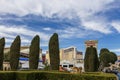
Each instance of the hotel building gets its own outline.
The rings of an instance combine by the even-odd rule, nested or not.
[[[28,69],[29,67],[29,47],[27,46],[22,46],[20,49],[20,59],[19,57],[20,67],[22,69]],[[43,62],[42,57],[42,49],[40,49],[39,53],[40,51],[39,56],[39,61],[38,68],[41,68],[39,67],[44,66],[42,62]],[[3,65],[3,70],[10,70],[10,67],[9,62],[4,62]],[[9,46],[8,48],[5,48],[4,50],[4,54],[8,54],[10,50]]]
[[[83,67],[83,53],[78,51],[77,52],[77,48],[73,46],[72,47],[64,48],[60,49],[60,65],[62,65],[62,66],[66,64],[71,65],[77,67]],[[50,63],[49,53],[47,50],[46,52],[46,61],[49,65]]]

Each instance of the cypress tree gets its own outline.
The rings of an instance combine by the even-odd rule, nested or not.
[[[94,67],[95,63],[94,65],[95,60],[94,62],[95,55],[93,54],[95,54],[93,46],[90,47],[90,48],[89,61],[90,65],[88,66],[90,67],[89,70],[90,72],[94,72]]]
[[[4,69],[3,68],[3,64],[4,52],[5,40],[5,38],[1,38],[0,41],[0,70]]]
[[[99,65],[100,64],[98,56],[97,50],[98,49],[94,48],[94,55],[93,53],[94,57],[94,71],[98,71]]]
[[[10,62],[11,70],[17,70],[19,66],[19,63],[20,51],[21,40],[19,35],[18,35],[13,42],[10,47]]]
[[[49,43],[49,53],[50,61],[51,69],[54,70],[59,70],[60,59],[59,54],[59,42],[58,35],[59,34],[55,33],[51,36]]]
[[[90,47],[87,47],[85,54],[84,62],[84,66],[85,72],[89,72],[90,65],[89,67],[90,64],[89,61],[90,56],[89,58],[90,52]]]
[[[86,50],[85,56],[85,60],[84,65],[86,73],[87,72],[93,72],[98,71],[99,64],[98,55],[97,57],[97,52],[96,48],[95,48],[91,46],[92,47],[88,47]]]
[[[39,58],[39,54],[40,46],[39,48],[40,41],[39,43],[40,39],[38,35],[36,35],[31,42],[30,48],[29,59],[29,68],[32,69],[37,69],[38,68]]]

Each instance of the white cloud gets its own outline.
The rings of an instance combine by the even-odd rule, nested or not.
[[[107,22],[106,18],[105,17],[107,16],[102,17],[94,14],[97,14],[95,13],[103,12],[107,10],[109,10],[113,7],[117,7],[115,6],[108,5],[112,3],[117,0],[51,0],[53,1],[47,0],[8,0],[0,0],[0,15],[13,14],[18,16],[24,16],[29,14],[38,15],[45,17],[51,18],[56,17],[61,19],[68,18],[66,19],[71,19],[75,18],[80,19],[77,21],[80,21],[79,26],[76,26],[66,27],[63,29],[56,30],[48,27],[46,28],[41,29],[44,30],[52,32],[57,32],[59,33],[61,38],[79,38],[84,37],[90,35],[95,35],[98,34],[93,32],[98,32],[106,34],[109,34],[113,32],[110,26],[112,25],[114,29],[116,29],[120,34],[120,23],[118,22],[113,22],[111,23]],[[12,42],[16,36],[16,35],[20,35],[22,39],[22,43],[29,43],[36,34],[40,35],[40,37],[42,40],[41,46],[48,46],[48,41],[50,36],[51,36],[50,34],[36,31],[31,30],[33,29],[28,29],[27,26],[10,26],[0,25],[0,39],[1,37],[5,37],[8,39],[5,41],[10,42]],[[0,17],[0,19],[1,21],[5,19],[5,18]],[[17,19],[15,19],[16,20],[20,21],[21,20],[21,17]],[[26,37],[30,37],[32,39],[30,39]],[[6,18],[6,20],[8,19],[10,18]],[[13,19],[14,20],[14,17]],[[118,50],[119,52],[119,49]]]
[[[44,40],[48,40],[49,37],[50,36],[46,34],[41,32],[33,31],[29,29],[26,28],[26,26],[11,26],[13,27],[9,26],[0,25],[0,34],[2,34],[6,35],[3,37],[7,36],[6,37],[10,36],[9,37],[13,38],[13,34],[17,35],[21,35],[28,36],[32,37],[36,35],[40,35],[40,37]],[[2,35],[2,36],[3,36],[4,35]]]
[[[83,25],[85,29],[96,31],[106,34],[108,34],[112,32],[110,28],[107,23],[101,22],[103,21],[99,21],[93,20],[95,21],[90,20],[92,21],[83,21],[82,23],[82,27]]]
[[[3,37],[14,38],[14,36],[9,34],[10,33],[5,33],[0,30],[1,32],[0,33],[0,37]]]
[[[4,13],[15,14],[21,16],[23,16],[29,14],[36,14],[41,13],[42,10],[40,9],[42,9],[41,6],[40,2],[37,0],[33,2],[33,0],[20,0],[22,1],[14,0],[8,0],[10,1],[4,0],[0,0],[0,5],[1,9],[0,7],[0,13]]]
[[[48,31],[52,30],[51,29],[50,27],[46,27],[44,28],[43,29],[43,30]]]
[[[48,41],[46,42],[41,42],[40,46],[44,47],[48,46]]]
[[[108,4],[114,1],[115,0],[88,0],[90,1],[86,0],[68,0],[70,1],[63,0],[65,1],[57,0],[51,0],[53,1],[45,0],[34,0],[34,3],[33,0],[8,0],[10,1],[6,0],[0,0],[0,13],[8,13],[15,14],[21,16],[23,16],[29,14],[41,15],[49,17],[51,17],[55,14],[59,15],[60,17],[64,16],[65,17],[69,17],[73,16],[72,12],[76,13],[76,15],[80,17],[84,17],[88,15],[90,15],[97,12],[104,10],[104,9],[106,6]]]
[[[22,26],[11,26],[13,27],[9,26],[0,25],[0,37],[5,37],[6,38],[6,42],[9,43],[11,43],[17,35],[20,35],[21,37],[21,43],[22,43],[26,44],[24,43],[28,44],[29,42],[29,45],[32,39],[35,35],[39,35],[41,40],[41,41],[45,42],[49,40],[50,35],[48,34],[42,33],[44,32],[39,32],[28,29],[26,28],[28,27]]]
[[[9,43],[13,42],[13,39],[5,38],[5,42]]]
[[[120,49],[111,49],[112,52],[117,52],[118,53],[119,52],[120,54]]]
[[[27,39],[24,39],[21,35],[21,43],[30,43],[31,40]],[[14,41],[15,37],[13,38],[7,38],[4,40],[8,43],[10,43]]]
[[[79,27],[66,27],[63,29],[54,30],[58,33],[59,33],[59,37],[62,38],[82,38],[90,36],[89,37],[91,36],[89,35],[94,36],[95,39],[95,37],[98,38],[98,34],[100,38],[101,36],[101,35],[97,33],[93,32],[89,30],[82,29]]]
[[[106,19],[100,16],[97,16],[97,19],[95,13],[103,12],[112,8],[111,5],[109,7],[109,4],[113,3],[116,0],[68,0],[62,0],[64,1],[58,0],[51,0],[53,1],[45,0],[34,0],[34,3],[33,0],[8,0],[0,0],[0,13],[3,14],[7,13],[12,14],[14,14],[18,16],[24,16],[29,14],[40,15],[44,17],[52,18],[54,16],[60,18],[66,18],[71,19],[76,17],[81,21],[80,23],[83,28],[83,29],[90,30],[91,30],[106,34],[112,33],[111,28],[112,27],[108,26],[109,23],[105,20]],[[19,30],[15,28],[9,28],[9,30],[5,30],[7,33],[7,31],[13,33],[19,34],[23,34],[28,36],[32,36],[36,34],[40,34],[44,39],[48,39],[48,36],[44,36],[44,34],[39,32],[29,31],[25,30],[27,29],[19,28]],[[68,29],[62,31],[65,33],[67,34],[62,35],[65,37],[70,37],[74,35],[76,35],[74,31],[77,31],[74,29],[70,32],[66,32],[67,30]],[[52,29],[50,28],[43,28],[43,30],[49,31]],[[119,30],[119,27],[113,27],[117,30]],[[84,36],[83,34],[80,36]],[[78,34],[77,36],[79,36]]]
[[[120,33],[120,21],[115,21],[110,24]]]

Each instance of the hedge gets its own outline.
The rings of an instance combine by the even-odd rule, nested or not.
[[[5,71],[0,71],[0,80],[16,80],[16,76],[15,72],[11,71],[7,71],[3,72]]]
[[[10,71],[12,72],[8,71],[1,71],[0,74],[0,80],[117,80],[116,76],[114,74],[104,73],[88,73],[76,74],[61,72],[44,71]]]

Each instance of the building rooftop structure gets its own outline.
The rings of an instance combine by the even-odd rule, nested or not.
[[[63,48],[60,49],[60,66],[65,67],[65,68],[68,67],[69,69],[70,66],[74,67],[78,67],[78,68],[82,67],[82,71],[84,71],[84,63],[83,54],[80,50],[79,52],[76,47],[72,46],[71,47]],[[50,64],[50,62],[49,51],[46,51],[46,61],[45,61],[49,66]]]
[[[23,51],[29,49],[29,47],[27,46],[21,46],[20,51],[24,52],[25,54],[26,52]],[[5,49],[4,47],[4,52],[5,54],[9,52],[10,51],[10,47],[6,47]],[[28,51],[27,52],[28,54]]]
[[[28,58],[29,56],[29,47],[27,46],[21,46],[20,49],[20,55],[21,57],[25,57]],[[6,47],[8,48],[4,48],[4,54],[6,54],[10,51],[10,47]],[[40,53],[42,54],[42,49],[40,49]],[[40,57],[41,59],[41,54]]]
[[[98,40],[89,40],[85,41],[85,44],[86,48],[92,46],[97,48],[98,42]]]

